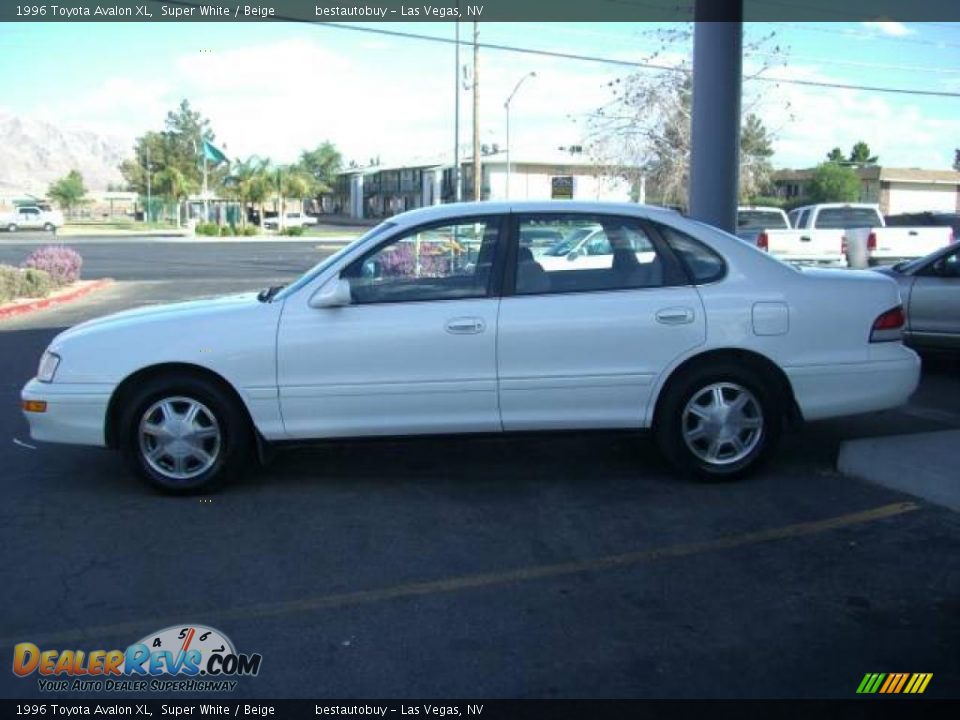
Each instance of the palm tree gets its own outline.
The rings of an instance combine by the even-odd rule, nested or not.
[[[263,204],[269,197],[271,193],[271,186],[269,170],[269,160],[253,156],[244,161],[239,161],[234,165],[233,173],[228,180],[228,184],[243,207],[242,220],[244,227],[246,226],[246,209],[248,204],[255,204],[259,206],[261,228],[263,221]]]
[[[181,225],[181,202],[197,189],[195,181],[187,176],[177,168],[172,166],[168,166],[155,174],[155,181],[157,189],[160,193],[167,196],[175,202],[176,209],[177,227]]]

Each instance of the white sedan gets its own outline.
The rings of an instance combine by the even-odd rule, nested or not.
[[[421,209],[393,217],[285,287],[255,293],[131,310],[82,324],[57,335],[41,358],[37,376],[22,389],[22,403],[34,440],[118,447],[136,473],[157,487],[174,492],[196,491],[243,471],[255,449],[289,440],[567,429],[651,429],[662,452],[682,473],[717,479],[739,476],[770,455],[785,423],[883,410],[904,403],[918,384],[920,361],[901,341],[904,320],[897,285],[876,272],[795,269],[725,233],[662,209],[634,205],[541,202],[456,204]],[[603,267],[543,268],[523,239],[535,228],[553,228],[562,236],[590,224],[602,227],[611,248]],[[640,260],[638,242],[651,249]]]

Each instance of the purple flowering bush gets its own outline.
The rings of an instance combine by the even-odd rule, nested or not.
[[[60,245],[56,246],[51,245],[41,247],[31,253],[21,267],[32,269],[41,270],[49,274],[50,278],[55,285],[60,286],[72,283],[79,279],[82,265],[82,257],[72,248]]]

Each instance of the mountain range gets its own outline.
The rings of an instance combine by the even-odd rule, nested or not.
[[[111,184],[120,184],[123,180],[118,168],[123,159],[132,153],[128,143],[87,130],[74,129],[44,121],[0,111],[0,197],[26,193],[43,196],[52,182],[74,169],[81,173],[88,190],[103,191]]]

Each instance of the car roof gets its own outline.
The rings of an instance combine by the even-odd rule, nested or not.
[[[661,207],[629,203],[617,203],[559,200],[552,201],[489,201],[454,203],[415,209],[390,217],[388,221],[401,226],[405,226],[460,217],[513,213],[587,213],[622,214],[653,219],[675,219],[679,216],[676,211]]]

